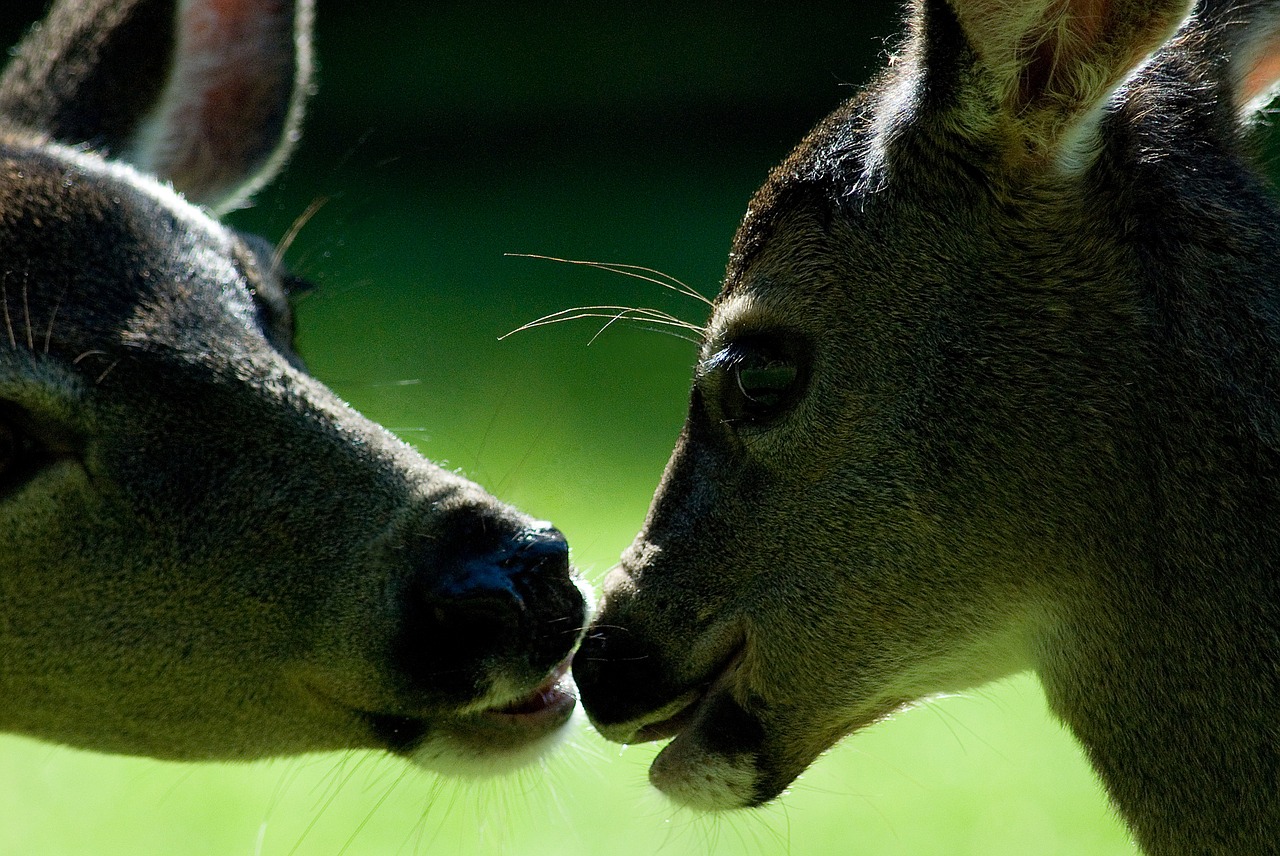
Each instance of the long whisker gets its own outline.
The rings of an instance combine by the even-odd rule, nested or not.
[[[685,335],[676,330],[687,328],[686,324],[673,322],[651,317],[632,315],[625,311],[611,314],[607,313],[583,313],[558,320],[573,320],[592,317],[608,319],[587,343],[589,346],[612,325],[619,320],[634,321],[640,323],[647,322],[661,326],[645,328],[653,332],[669,335],[694,345],[698,345],[701,340],[697,337]],[[672,327],[677,329],[668,329]]]
[[[3,315],[10,345],[16,350],[17,344],[8,305],[7,286],[4,280],[0,280],[0,307],[3,311]]]
[[[608,317],[608,319],[587,342],[588,347],[592,345],[606,330],[616,322],[627,317],[628,313],[624,310],[613,315],[611,317],[597,313],[595,317]],[[580,315],[578,317],[585,317]]]
[[[271,259],[271,268],[274,272],[279,270],[286,253],[307,223],[331,200],[329,196],[318,196],[308,206],[294,221],[278,243]]]
[[[23,277],[22,290],[22,297],[24,314],[26,338],[29,352],[35,353],[29,298],[29,273]]]
[[[712,306],[712,301],[682,281],[664,272],[648,267],[631,264],[569,259],[539,254],[523,253],[504,253],[508,257],[536,259],[590,267],[646,281],[695,299],[708,306]]]
[[[671,316],[661,317],[665,312],[658,315],[648,314],[653,311],[640,308],[623,308],[622,310],[611,315],[607,313],[581,313],[571,318],[602,317],[609,318],[587,343],[588,347],[618,320],[646,322],[678,329],[689,329],[701,335],[701,328],[678,319],[672,319]],[[682,335],[674,330],[649,327],[650,330],[667,334],[696,345],[700,342],[698,338]],[[567,318],[559,320],[571,320]]]
[[[635,307],[616,305],[597,305],[570,308],[552,313],[529,322],[499,337],[502,340],[517,333],[539,327],[557,323],[585,318],[605,318],[610,320],[601,331],[618,320],[631,320],[650,323],[687,331],[700,336],[703,331],[700,326],[683,320],[661,310],[645,307]]]
[[[122,360],[118,358],[111,363],[95,380],[95,385],[101,385],[107,376],[118,366],[121,361]]]
[[[288,852],[287,856],[295,856],[300,847],[317,825],[320,819],[328,810],[341,792],[352,780],[363,765],[361,757],[344,776],[340,767],[337,768],[337,775],[329,793],[314,812],[309,822]],[[343,758],[342,764],[346,763],[347,759]]]
[[[67,286],[64,286],[57,300],[54,305],[47,324],[44,339],[44,354],[48,355],[50,351],[51,341],[55,323],[60,307],[67,293]]]
[[[671,288],[700,302],[709,307],[713,306],[713,301],[686,283],[671,275],[656,269],[640,265],[621,263],[606,263],[601,265],[602,269],[628,276],[648,281],[655,281],[641,274],[649,274],[663,279],[658,284]]]
[[[678,326],[697,333],[702,333],[702,327],[679,318],[659,309],[647,307],[635,307],[623,305],[589,305],[569,308],[557,311],[530,322],[504,335],[509,336],[524,329],[581,317],[595,317],[590,313],[610,313],[619,312],[657,321],[674,326]]]
[[[401,772],[390,784],[361,821],[357,825],[338,852],[338,856],[344,856],[361,832],[366,828],[380,808],[385,804],[393,792],[404,780],[413,768],[410,764],[403,764]]]
[[[90,356],[109,356],[108,352],[100,350],[88,350],[81,353],[72,360],[72,365],[79,365],[81,361]]]

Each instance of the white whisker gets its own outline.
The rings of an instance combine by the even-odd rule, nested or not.
[[[44,340],[44,354],[47,355],[50,353],[51,342],[56,318],[67,292],[67,287],[64,286],[57,299],[50,314],[45,333]]]
[[[12,348],[17,349],[17,343],[8,306],[7,287],[4,281],[0,279],[0,307],[3,311],[4,319],[9,341]]]
[[[499,337],[500,341],[516,333],[551,324],[588,318],[602,318],[606,321],[589,340],[588,346],[618,321],[631,321],[656,325],[649,330],[665,333],[697,346],[704,332],[703,327],[656,308],[618,305],[595,305],[569,308],[548,314],[521,326]],[[683,282],[670,275],[649,267],[622,263],[609,263],[568,259],[538,254],[506,253],[508,257],[537,259],[589,267],[645,281],[685,296],[694,298],[708,306],[712,305],[711,301]],[[694,334],[685,335],[677,330]]]
[[[594,305],[569,308],[546,315],[518,327],[499,337],[502,340],[517,333],[542,326],[585,318],[603,318],[610,319],[610,323],[620,319],[642,321],[686,330],[701,336],[703,328],[695,324],[683,320],[661,310],[648,307],[633,307],[621,305]]]
[[[95,380],[95,386],[100,385],[111,372],[118,366],[122,359],[117,358],[103,371],[98,376]]]
[[[87,357],[96,355],[101,356],[108,356],[108,352],[100,350],[89,350],[83,352],[72,360],[72,365],[77,365]]]
[[[26,338],[27,342],[28,350],[34,353],[35,349],[34,346],[29,297],[29,272],[24,276],[22,286],[22,298],[24,314]]]
[[[646,281],[695,299],[708,306],[712,306],[712,301],[682,281],[671,275],[653,268],[632,264],[569,259],[539,254],[523,253],[504,253],[508,257],[538,259],[574,265],[586,266]]]

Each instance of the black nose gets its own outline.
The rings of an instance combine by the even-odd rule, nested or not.
[[[598,728],[630,721],[653,708],[653,698],[669,701],[687,688],[673,685],[658,650],[642,638],[637,638],[628,627],[602,615],[588,630],[573,660],[572,671],[584,709]]]
[[[457,697],[482,691],[486,676],[496,668],[521,677],[545,674],[569,654],[585,621],[585,600],[572,579],[566,539],[552,526],[529,528],[501,536],[488,526],[477,526],[469,533],[454,529],[448,544],[434,543],[423,558],[424,567],[411,588],[399,647],[405,671],[423,688]]]
[[[434,585],[423,593],[430,620],[441,635],[460,647],[472,646],[489,650],[514,649],[526,639],[535,645],[546,640],[537,625],[540,616],[553,615],[559,599],[554,594],[569,580],[568,544],[558,530],[550,528],[525,531],[490,551],[462,559]]]

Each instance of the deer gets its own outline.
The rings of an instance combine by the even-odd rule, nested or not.
[[[387,430],[360,415],[307,371],[294,346],[290,294],[306,286],[266,240],[231,229],[215,218],[245,202],[282,168],[296,140],[312,81],[311,0],[60,0],[11,54],[0,88],[0,731],[96,751],[185,761],[250,759],[340,749],[382,750],[442,772],[485,774],[531,762],[557,744],[576,707],[567,660],[585,626],[587,589],[570,566],[565,538],[555,527],[503,503],[460,475],[430,462]]]
[[[572,668],[589,720],[605,738],[625,743],[669,739],[649,767],[649,781],[678,804],[715,812],[769,803],[834,743],[922,700],[1029,670],[1039,678],[1051,710],[1073,732],[1141,851],[1152,856],[1280,852],[1280,209],[1262,166],[1256,130],[1280,73],[1280,3],[1219,0],[911,0],[902,39],[874,81],[814,128],[754,195],[733,241],[722,285],[701,338],[686,419],[640,532],[605,579],[600,607]]]

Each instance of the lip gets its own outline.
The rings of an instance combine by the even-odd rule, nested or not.
[[[648,742],[675,737],[694,720],[700,708],[706,700],[724,688],[732,678],[744,657],[744,648],[738,646],[725,660],[701,685],[685,693],[658,710],[659,718],[641,725],[632,732],[625,743]]]
[[[577,704],[577,692],[569,673],[570,660],[566,658],[552,670],[540,684],[521,695],[488,707],[429,713],[381,713],[347,705],[315,687],[310,688],[312,694],[330,707],[355,712],[369,724],[377,746],[398,754],[412,755],[431,734],[446,736],[477,755],[508,752],[557,731],[571,719]]]
[[[502,727],[541,730],[558,725],[569,719],[577,703],[576,688],[568,675],[571,660],[567,658],[554,669],[542,683],[526,694],[503,704],[484,709],[475,715],[480,718]]]
[[[692,720],[699,704],[707,695],[708,690],[704,687],[686,694],[674,703],[676,709],[674,713],[661,720],[645,725],[638,729],[630,742],[650,742],[674,737],[682,731]]]

